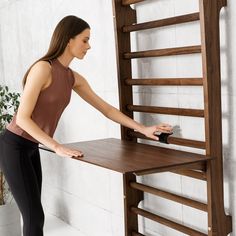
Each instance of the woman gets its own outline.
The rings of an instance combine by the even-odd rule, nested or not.
[[[24,88],[19,108],[12,121],[1,136],[0,145],[0,162],[2,169],[23,217],[23,236],[43,236],[44,213],[41,202],[41,189],[42,179],[41,166],[38,145],[40,143],[48,147],[60,156],[70,157],[73,156],[83,157],[82,150],[77,150],[66,147],[52,138],[60,116],[70,100],[72,89],[86,101],[110,119],[132,129],[136,130],[150,138],[157,140],[158,138],[153,134],[157,131],[168,133],[172,131],[172,126],[165,124],[147,127],[131,119],[107,103],[95,94],[84,77],[69,68],[69,64],[74,58],[83,59],[89,49],[90,27],[85,21],[75,16],[67,16],[58,23],[53,34],[47,54],[34,63],[25,74],[23,81]]]

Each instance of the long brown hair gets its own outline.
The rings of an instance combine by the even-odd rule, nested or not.
[[[89,24],[81,18],[71,15],[68,16],[64,17],[57,25],[53,33],[49,47],[49,48],[46,54],[42,57],[32,64],[25,74],[23,78],[23,86],[25,85],[26,81],[26,79],[31,69],[37,62],[42,61],[49,61],[54,59],[62,55],[70,39],[74,38],[74,37],[82,32],[86,29],[90,28]]]

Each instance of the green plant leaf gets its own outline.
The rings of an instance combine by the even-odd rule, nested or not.
[[[12,119],[14,114],[17,110],[18,109],[19,103],[20,94],[16,92],[10,92],[8,86],[4,86],[0,85],[0,133],[6,128],[7,124],[11,122]],[[6,199],[10,197],[9,196],[10,191],[8,186],[0,169],[0,205],[6,204],[5,203]]]

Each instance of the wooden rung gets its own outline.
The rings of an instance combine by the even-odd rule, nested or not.
[[[204,110],[196,109],[188,109],[178,108],[160,107],[149,106],[133,105],[127,105],[127,110],[135,112],[155,113],[162,114],[172,115],[185,116],[200,117],[204,117]]]
[[[140,51],[136,52],[132,52],[124,53],[124,58],[127,59],[137,58],[152,57],[168,56],[175,55],[191,54],[196,53],[201,53],[201,46],[199,45],[195,46],[180,47],[172,48],[160,49],[152,50]]]
[[[135,207],[131,207],[131,211],[135,214],[140,215],[144,217],[157,222],[166,226],[174,229],[188,235],[197,236],[206,236],[208,235],[201,232],[188,227],[181,224],[177,223],[165,218],[154,214],[142,209]]]
[[[130,185],[133,188],[145,192],[156,195],[157,196],[170,200],[195,208],[200,210],[203,211],[207,212],[207,205],[203,203],[197,201],[184,197],[171,193],[151,187],[146,185],[134,182],[131,182]]]
[[[152,79],[126,79],[125,82],[128,85],[142,85],[146,86],[151,85],[151,86],[155,85],[166,86],[199,86],[203,85],[203,79],[201,78],[181,78],[177,79],[169,78],[162,79],[158,78],[154,78]]]
[[[170,144],[179,145],[185,146],[192,147],[200,149],[205,149],[206,147],[206,143],[202,141],[194,140],[180,138],[169,136],[168,139],[168,141]]]
[[[203,171],[206,171],[206,159],[202,159],[202,161],[200,161],[193,163],[182,164],[169,166],[164,166],[156,168],[155,168],[148,170],[142,170],[134,172],[135,175],[137,176],[141,176],[146,175],[159,173],[164,172],[171,172],[172,170],[174,171],[179,169],[182,170],[187,170],[191,169]]]
[[[171,144],[180,145],[190,147],[201,149],[205,149],[206,145],[206,143],[201,141],[186,139],[180,138],[169,136],[168,138],[168,142]],[[142,134],[138,132],[133,131],[129,131],[128,134],[129,136],[137,138],[145,139],[153,141],[155,141],[149,138],[148,138]]]
[[[122,5],[129,5],[137,3],[144,1],[146,0],[122,0]]]
[[[123,28],[123,32],[131,32],[140,30],[144,30],[154,28],[161,27],[178,24],[190,22],[199,20],[199,13],[190,13],[192,14],[188,14],[174,17],[163,19],[153,21],[131,25],[125,26]]]
[[[170,171],[173,173],[189,177],[205,181],[207,180],[206,174],[207,173],[202,171],[188,170],[173,170],[175,171]]]
[[[142,234],[141,233],[135,232],[133,230],[132,235],[133,236],[146,236]]]

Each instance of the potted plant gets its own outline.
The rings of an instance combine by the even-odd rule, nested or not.
[[[13,203],[9,188],[2,172],[0,168],[0,236],[21,236],[20,223],[20,214],[18,209],[15,203]],[[17,110],[19,103],[19,93],[9,91],[8,86],[0,86],[0,133],[5,129],[7,125],[11,120],[15,111]]]

